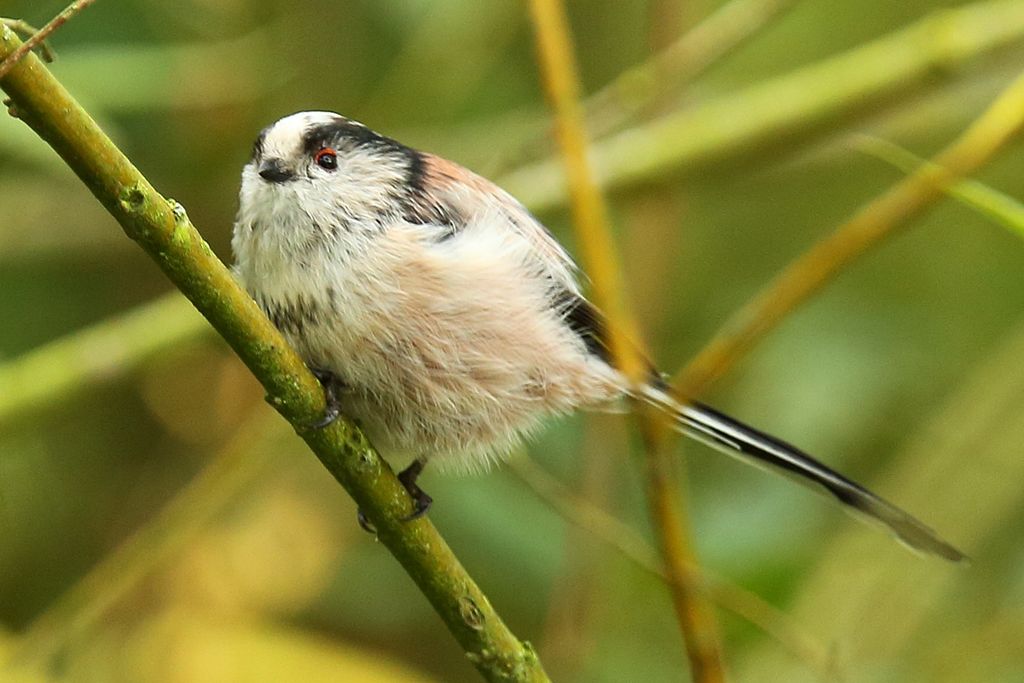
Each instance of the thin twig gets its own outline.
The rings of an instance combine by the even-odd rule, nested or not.
[[[838,229],[795,260],[748,303],[734,314],[697,356],[681,372],[674,385],[685,395],[697,395],[729,369],[762,337],[775,327],[784,317],[867,251],[920,215],[942,198],[950,185],[981,167],[1024,127],[1024,73],[1010,84],[980,116],[930,163],[922,165],[912,174],[866,205]]]
[[[576,493],[560,482],[532,459],[524,455],[510,459],[508,466],[511,472],[539,498],[567,521],[586,530],[607,545],[613,548],[640,568],[662,580],[668,580],[663,565],[654,549],[638,534],[626,524]]]
[[[591,669],[590,663],[597,652],[601,625],[614,616],[608,613],[609,602],[603,588],[606,581],[607,551],[588,534],[569,534],[565,537],[559,574],[552,587],[550,600],[546,610],[539,647],[555,680],[577,680]],[[615,473],[624,463],[614,458],[600,457],[585,457],[578,464],[578,494],[595,503],[611,500],[617,490]],[[586,421],[587,429],[579,452],[591,455],[597,447],[612,438],[618,443],[624,443],[621,421],[594,416]]]
[[[22,44],[19,48],[5,58],[0,64],[0,80],[4,77],[26,54],[44,42],[54,32],[80,11],[93,4],[96,0],[76,0],[67,7]]]
[[[630,381],[638,383],[645,379],[646,368],[634,345],[638,337],[628,314],[622,279],[616,263],[615,250],[610,234],[607,207],[595,181],[589,161],[589,144],[583,123],[583,111],[579,99],[580,89],[563,7],[560,0],[530,0],[542,72],[548,98],[553,108],[563,164],[568,180],[570,202],[574,219],[574,226],[580,238],[581,258],[593,282],[593,298],[610,320],[615,322],[609,331],[611,352]]]
[[[342,419],[323,429],[310,428],[325,414],[323,390],[301,359],[207,245],[179,204],[160,195],[32,53],[28,53],[0,81],[24,121],[64,159],[130,237],[139,244],[225,339],[265,387],[270,404],[288,420],[338,482],[343,485],[378,532],[381,543],[393,554],[435,609],[476,668],[488,681],[534,683],[549,681],[532,647],[514,636],[427,518],[405,523],[411,504],[405,489],[356,426]],[[0,59],[11,55],[22,45],[14,33],[0,25]]]
[[[945,188],[946,193],[998,224],[1009,230],[1018,237],[1024,237],[1024,203],[1017,199],[977,180],[965,178]],[[887,140],[866,134],[857,135],[852,143],[855,149],[879,159],[909,174],[914,172],[923,164],[933,163],[914,154],[908,150]]]
[[[4,24],[26,39],[37,33],[39,29],[25,21],[20,19],[0,18],[0,23]],[[56,54],[47,41],[44,40],[38,44],[38,53],[44,62],[51,63],[56,59]]]
[[[592,278],[595,301],[608,315],[611,351],[617,365],[629,381],[637,385],[645,380],[646,365],[634,341],[638,339],[632,319],[629,315],[610,234],[607,210],[588,159],[588,142],[584,127],[579,82],[568,23],[561,0],[531,0],[530,4],[543,79],[553,111],[569,187],[574,219],[584,263]],[[693,677],[699,683],[724,681],[725,676],[714,616],[699,586],[690,581],[690,567],[695,564],[684,515],[679,502],[680,492],[674,481],[666,450],[648,440],[647,456],[648,494],[653,519],[661,541],[670,591],[682,631]],[[638,413],[642,433],[649,434],[659,432],[654,415],[642,411]]]
[[[699,566],[686,510],[683,505],[685,487],[681,479],[685,471],[682,461],[673,457],[665,427],[653,410],[639,405],[639,426],[645,449],[644,468],[647,500],[662,555],[669,578],[668,585],[687,649],[693,680],[697,683],[724,683],[726,676],[717,623],[706,593],[701,585],[693,581],[693,568]]]
[[[668,581],[664,566],[654,549],[632,528],[574,491],[546,471],[532,459],[526,456],[513,458],[509,464],[512,473],[556,513],[568,522],[575,525],[618,552],[641,569],[662,581]],[[831,663],[828,650],[810,635],[800,630],[790,617],[755,594],[702,568],[691,566],[689,581],[701,584],[715,603],[761,629],[797,657],[822,673],[831,672]]]

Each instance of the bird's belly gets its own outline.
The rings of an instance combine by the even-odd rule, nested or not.
[[[488,346],[451,348],[451,339],[435,338],[432,344],[400,330],[373,330],[372,321],[363,320],[358,327],[331,320],[305,325],[300,333],[285,333],[310,366],[331,372],[346,386],[341,398],[341,411],[361,424],[374,444],[387,456],[430,458],[442,470],[465,471],[480,470],[506,455],[522,437],[537,429],[547,415],[569,411],[584,399],[544,382],[545,369],[493,356]]]
[[[465,286],[431,294],[428,287],[394,277],[395,286],[382,286],[379,277],[335,276],[331,277],[246,280],[259,286],[254,297],[311,368],[329,371],[349,388],[341,400],[341,409],[364,426],[375,445],[385,452],[435,459],[441,469],[464,470],[481,469],[510,450],[521,437],[536,429],[546,416],[605,401],[619,393],[617,375],[601,361],[589,355],[555,313],[542,309],[530,296],[513,297],[495,312],[497,292],[488,289],[486,296]],[[310,282],[336,282],[313,297]],[[299,283],[306,285],[303,296],[297,295]],[[274,288],[280,279],[287,286]]]
[[[506,372],[506,377],[486,376],[483,367],[431,359],[431,354],[410,340],[390,335],[359,336],[328,326],[307,329],[292,342],[310,365],[330,371],[346,386],[341,399],[341,409],[364,428],[375,445],[389,456],[431,458],[443,469],[467,470],[480,469],[508,452],[522,435],[536,427],[549,410],[530,388],[524,373]]]

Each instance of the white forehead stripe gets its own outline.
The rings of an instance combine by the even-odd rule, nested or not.
[[[307,111],[293,114],[279,120],[270,127],[264,140],[264,147],[280,156],[285,156],[291,154],[299,147],[303,136],[309,129],[318,125],[329,124],[345,119],[336,113],[324,111]]]

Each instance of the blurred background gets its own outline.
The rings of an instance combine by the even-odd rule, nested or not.
[[[475,681],[480,679],[427,603],[386,551],[355,525],[355,506],[282,420],[262,402],[262,390],[56,156],[20,122],[5,116],[0,124],[0,660],[18,662],[5,681]],[[825,498],[689,443],[680,445],[699,555],[716,584],[726,662],[737,681],[1024,681],[1024,286],[1021,236],[968,203],[947,199],[844,272],[793,314],[705,397],[712,405],[799,445],[927,521],[974,558],[966,567],[914,555],[877,528],[858,523]],[[1024,1],[812,0],[569,2],[582,77],[588,94],[618,82],[625,98],[601,96],[590,107],[630,294],[653,354],[667,372],[680,369],[728,317],[789,262],[904,174],[864,149],[864,132],[928,157],[951,141],[1019,74],[1024,53]],[[182,203],[216,252],[227,261],[239,174],[258,130],[285,114],[304,109],[334,109],[416,147],[445,155],[506,185],[574,250],[563,194],[550,178],[555,158],[525,3],[496,0],[247,0],[99,1],[56,34],[54,72],[159,189]],[[473,478],[423,477],[436,502],[430,516],[517,635],[535,644],[553,681],[686,681],[686,660],[666,589],[646,562],[652,542],[629,423],[620,416],[578,416],[555,423],[509,467]],[[1024,198],[1024,157],[1013,143],[976,176],[988,190]],[[65,5],[64,0],[0,0],[0,14],[42,25]],[[566,518],[593,516],[593,505],[618,519],[582,529]]]

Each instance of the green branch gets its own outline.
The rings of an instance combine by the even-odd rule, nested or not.
[[[296,354],[213,253],[178,204],[161,196],[55,79],[35,55],[26,55],[0,82],[11,99],[12,112],[46,141],[66,162],[124,229],[153,259],[237,353],[267,390],[268,401],[286,418],[377,528],[379,539],[397,559],[426,596],[482,675],[489,681],[547,681],[546,676],[530,644],[521,642],[511,633],[428,519],[401,522],[411,509],[408,496],[388,466],[383,462],[358,429],[341,419],[323,430],[305,428],[322,417],[325,407],[321,387]],[[7,26],[1,26],[0,60],[16,52],[21,42]]]
[[[942,191],[996,223],[1007,229],[1019,237],[1024,237],[1024,203],[1015,198],[977,180],[965,178],[953,184],[942,187]],[[860,135],[855,142],[855,148],[886,162],[909,175],[915,173],[922,167],[930,168],[933,173],[940,174],[942,169],[935,168],[935,163],[917,156],[908,150],[889,141],[868,135]]]

